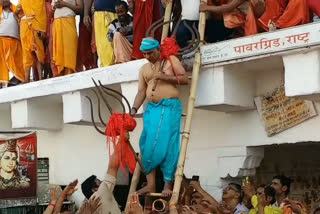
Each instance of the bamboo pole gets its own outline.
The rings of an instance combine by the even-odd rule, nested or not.
[[[141,173],[141,166],[138,164],[136,164],[136,166],[132,179],[130,187],[128,196],[127,201],[129,201],[129,197],[136,191],[138,183],[139,183],[139,181]],[[141,160],[141,155],[140,153],[138,158]]]
[[[174,187],[172,196],[169,204],[170,210],[170,214],[178,214],[177,207],[177,203],[179,198],[179,194],[183,177],[184,168],[187,149],[191,128],[193,114],[196,94],[201,63],[201,59],[200,50],[195,54],[195,58],[193,66],[192,79],[187,109],[187,114],[184,129],[182,136],[181,146],[180,153],[175,179]],[[200,14],[199,30],[200,36],[200,41],[204,41],[205,28],[206,20],[206,15],[203,11]],[[206,0],[202,0],[203,4],[208,2]]]
[[[139,164],[137,164],[133,176],[127,200],[127,204],[130,196],[135,192],[136,192],[137,186],[140,178],[141,172],[141,168]],[[166,5],[165,15],[164,18],[164,22],[169,21],[171,18],[172,9],[173,5],[172,0]],[[161,41],[167,37],[168,37],[169,30],[170,24],[167,24],[163,26]],[[142,160],[141,153],[139,155],[139,159]],[[153,12],[151,11],[150,11],[148,12]]]
[[[170,21],[171,20],[171,16],[173,4],[172,0],[171,1],[167,3],[164,17],[164,22]],[[165,38],[167,38],[169,33],[170,23],[166,24],[163,27],[161,39],[162,42]]]

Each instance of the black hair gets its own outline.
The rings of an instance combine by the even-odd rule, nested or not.
[[[128,11],[129,10],[129,6],[128,6],[127,2],[119,0],[117,0],[115,4],[115,7],[119,7],[122,6]]]
[[[82,192],[88,200],[92,196],[93,192],[92,190],[93,188],[97,188],[97,184],[95,183],[96,177],[97,176],[93,175],[89,177],[81,184],[81,186]]]
[[[230,183],[227,185],[231,185],[234,186],[239,194],[239,203],[241,203],[243,199],[244,194],[243,194],[241,185],[236,183]]]
[[[292,181],[292,179],[283,175],[277,175],[272,178],[274,179],[278,179],[280,182],[282,186],[286,186],[287,188],[286,192],[285,193],[287,196],[290,192],[290,188]]]
[[[276,192],[274,188],[269,185],[267,186],[265,186],[264,191],[265,197],[267,198],[268,196],[272,198],[271,202],[269,203],[273,204],[277,201],[276,200],[275,196]]]
[[[316,214],[316,212],[320,211],[320,207],[319,207],[315,209],[313,213],[314,214]]]
[[[262,184],[259,185],[259,187],[258,185],[256,189],[260,188],[264,188],[268,185]]]

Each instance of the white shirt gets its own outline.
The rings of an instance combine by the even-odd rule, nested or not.
[[[97,191],[91,197],[92,199],[95,195],[95,197],[98,197],[102,200],[100,201],[101,205],[94,213],[95,214],[121,214],[121,212],[117,203],[112,193],[116,184],[116,178],[113,176],[106,173],[104,178]]]
[[[200,12],[199,13],[200,1],[198,0],[181,0],[182,8],[182,20],[188,20],[195,21],[199,20]]]
[[[0,26],[0,37],[12,37],[20,40],[19,31],[19,27],[17,22],[12,11],[8,12],[3,10],[1,17]]]
[[[249,211],[249,210],[244,204],[240,203],[236,206],[236,207],[234,211],[234,214],[248,213]]]
[[[54,18],[56,18],[71,17],[76,16],[75,12],[69,8],[68,7],[65,7],[61,8],[57,8],[54,13]],[[76,1],[74,0],[65,0],[63,1],[73,5],[76,5]],[[52,1],[52,5],[53,7],[56,1],[54,0]]]

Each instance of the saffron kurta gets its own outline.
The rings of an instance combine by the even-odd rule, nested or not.
[[[304,24],[310,23],[311,20],[310,15],[310,10],[307,4],[306,0],[289,0],[288,4],[284,12],[275,23],[278,28],[286,28]]]

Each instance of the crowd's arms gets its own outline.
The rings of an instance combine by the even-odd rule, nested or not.
[[[190,184],[193,188],[199,192],[203,197],[203,201],[207,201],[207,202],[212,205],[210,206],[219,207],[219,205],[218,201],[214,198],[208,193],[203,189],[198,181],[191,181]]]
[[[55,205],[58,199],[57,186],[53,187],[52,187],[50,191],[50,202],[43,214],[52,214],[54,210]]]
[[[98,197],[93,196],[90,200],[87,200],[82,203],[84,203],[76,213],[77,214],[91,214],[95,213],[95,212],[101,205],[100,200],[102,200]]]
[[[63,205],[64,200],[69,196],[73,194],[77,189],[76,187],[78,183],[78,180],[75,180],[69,184],[62,192],[54,208],[54,210],[53,214],[57,214],[60,213],[61,209]]]

